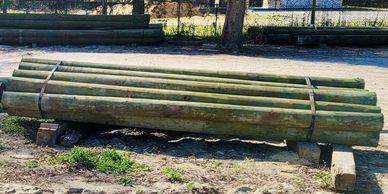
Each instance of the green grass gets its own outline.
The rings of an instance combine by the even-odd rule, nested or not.
[[[24,134],[29,129],[36,129],[38,128],[40,123],[45,122],[53,122],[53,120],[45,119],[41,119],[33,118],[21,117],[11,116],[1,121],[1,123],[3,126],[0,130],[5,133],[12,134]]]
[[[39,166],[39,162],[35,160],[29,160],[25,162],[25,166],[28,168],[35,168]]]
[[[166,166],[164,167],[163,167],[161,171],[162,171],[162,172],[165,176],[167,180],[171,182],[185,183],[188,181],[184,179],[181,173],[177,170],[167,166]]]
[[[120,181],[120,183],[124,186],[129,186],[130,185],[132,181],[131,177],[125,176],[126,177],[121,177],[119,181]]]
[[[0,153],[6,151],[10,149],[9,147],[4,145],[0,144]]]
[[[210,25],[206,25],[186,24],[181,24],[178,31],[178,25],[164,25],[163,29],[166,36],[169,37],[179,37],[185,39],[208,39],[212,40],[220,38],[222,33],[222,26],[217,26],[217,28],[214,27],[216,26]]]
[[[59,163],[65,164],[69,165],[73,167],[82,167],[90,169],[96,169],[101,172],[108,173],[126,173],[131,172],[135,170],[149,170],[147,166],[143,164],[140,164],[130,159],[127,153],[117,151],[114,149],[108,148],[101,151],[96,150],[87,148],[77,147],[73,147],[70,152],[63,154],[58,155],[54,158],[54,162]]]
[[[323,188],[327,188],[331,187],[332,183],[332,179],[330,175],[330,174],[324,172],[320,172],[316,174],[316,176],[318,179],[320,183],[320,186]]]

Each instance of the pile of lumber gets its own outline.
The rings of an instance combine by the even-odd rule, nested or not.
[[[18,70],[13,71],[13,76],[0,79],[6,86],[6,90],[3,94],[1,103],[6,112],[11,115],[53,119],[65,121],[81,122],[177,131],[200,133],[247,139],[265,139],[320,142],[352,145],[377,146],[379,139],[379,134],[383,127],[384,121],[380,108],[376,106],[377,99],[375,93],[364,89],[365,84],[363,79],[345,79],[264,74],[229,71],[217,71],[190,69],[178,69],[143,66],[121,65],[25,58],[21,62]]]
[[[309,27],[252,27],[248,29],[248,33],[252,39],[255,39],[255,42],[259,44],[283,44],[306,45],[317,45],[321,44],[338,45],[359,45],[363,46],[372,45],[388,45],[388,28],[380,27],[319,27],[317,28]]]
[[[0,14],[0,44],[19,45],[27,45],[31,44],[46,45],[123,45],[136,43],[137,44],[158,44],[162,42],[164,36],[161,24],[150,24],[150,16],[142,14],[136,15],[68,15],[46,14]]]

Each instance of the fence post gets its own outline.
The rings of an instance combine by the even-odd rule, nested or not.
[[[144,14],[145,7],[145,3],[144,0],[133,0],[133,14]]]
[[[2,11],[4,14],[7,13],[7,0],[3,0],[2,3],[3,3],[2,10]]]
[[[102,0],[102,15],[107,15],[107,0]]]
[[[181,17],[181,0],[178,0],[177,11],[178,26],[177,27],[177,34],[180,35],[180,31]]]
[[[220,0],[215,0],[215,5],[214,3],[215,11],[215,26],[214,24],[215,30],[215,35],[217,38],[218,34],[217,30],[218,24],[218,16],[219,6]]]
[[[315,27],[316,13],[316,7],[317,1],[315,0],[313,0],[312,3],[311,17],[311,21],[310,24],[314,27]]]

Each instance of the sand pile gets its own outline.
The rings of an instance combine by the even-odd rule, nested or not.
[[[146,8],[145,12],[151,15],[151,18],[172,18],[177,17],[178,2],[167,1],[169,2],[149,1],[146,0]],[[125,15],[132,14],[132,10],[133,8],[132,4],[117,4],[112,6],[108,6],[107,11],[108,15]],[[201,15],[199,10],[199,6],[193,3],[189,2],[181,2],[181,17],[188,17]],[[98,6],[92,14],[94,15],[98,15],[102,14],[102,6]]]

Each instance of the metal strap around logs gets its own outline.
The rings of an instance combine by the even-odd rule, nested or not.
[[[310,141],[312,141],[311,140],[315,126],[315,122],[317,114],[316,111],[316,102],[314,96],[315,96],[314,91],[314,87],[311,83],[311,79],[309,77],[305,77],[305,80],[307,85],[309,96],[310,104],[312,115],[312,117],[308,133],[307,134],[307,140]]]
[[[38,107],[41,117],[41,118],[45,118],[45,116],[42,110],[42,106],[41,104],[43,96],[47,86],[49,80],[50,80],[54,73],[62,63],[62,61],[61,61],[57,63],[50,72],[43,83],[38,99]]]

